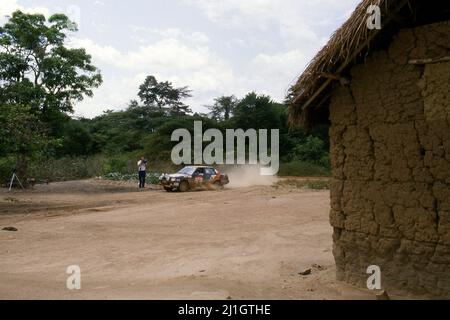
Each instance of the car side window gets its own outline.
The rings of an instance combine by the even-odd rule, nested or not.
[[[202,168],[198,168],[194,173],[195,176],[203,175],[204,173],[204,169]]]

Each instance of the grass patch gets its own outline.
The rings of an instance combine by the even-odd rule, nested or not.
[[[279,181],[275,184],[275,188],[282,187],[287,187],[300,189],[321,190],[329,190],[330,188],[330,180],[328,179],[284,179]]]
[[[124,174],[116,172],[112,172],[114,173],[109,173],[102,176],[102,178],[106,180],[119,181],[139,181],[139,177],[137,173],[129,174]],[[159,178],[160,174],[158,173],[147,173],[146,179],[146,183],[149,184],[158,184],[159,182]]]

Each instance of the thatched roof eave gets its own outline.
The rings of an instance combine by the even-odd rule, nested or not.
[[[312,121],[313,109],[319,107],[328,102],[331,88],[333,83],[337,81],[346,81],[340,78],[341,73],[352,64],[363,51],[368,50],[376,37],[385,30],[384,26],[388,24],[395,17],[396,13],[406,6],[411,7],[410,0],[363,0],[357,7],[351,16],[331,37],[328,43],[325,45],[308,65],[303,73],[291,89],[291,100],[289,110],[289,120],[291,125],[300,126],[308,129],[313,125]],[[367,26],[367,20],[369,16],[367,10],[370,5],[375,5],[380,6],[383,26],[381,30],[374,29],[370,30]]]

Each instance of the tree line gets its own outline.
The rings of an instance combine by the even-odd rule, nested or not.
[[[201,120],[205,129],[212,128],[223,130],[230,128],[280,129],[280,152],[282,163],[308,163],[325,168],[329,167],[328,152],[328,128],[320,127],[307,136],[302,130],[289,128],[287,124],[287,104],[273,101],[269,96],[251,92],[243,97],[221,96],[213,100],[205,113],[194,113],[185,100],[194,94],[188,87],[175,87],[170,81],[161,81],[150,74],[136,90],[136,98],[132,100],[120,111],[108,110],[93,119],[72,117],[74,105],[85,97],[93,96],[93,90],[102,84],[101,72],[93,65],[91,56],[82,48],[76,49],[67,47],[67,34],[77,31],[76,25],[63,14],[54,14],[47,19],[42,14],[27,14],[17,10],[0,29],[0,175],[3,180],[14,166],[24,175],[28,177],[30,164],[35,168],[51,159],[86,158],[101,154],[108,167],[105,171],[127,171],[126,159],[143,153],[153,162],[169,162],[171,150],[174,144],[170,138],[173,131],[179,128],[193,129],[194,120]]]

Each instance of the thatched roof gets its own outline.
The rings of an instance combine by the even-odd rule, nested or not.
[[[332,86],[336,81],[345,80],[339,76],[351,66],[359,61],[369,50],[373,49],[375,41],[385,33],[395,33],[401,25],[399,21],[413,17],[415,24],[418,12],[425,11],[425,6],[433,7],[428,0],[363,0],[357,7],[351,16],[333,35],[325,47],[314,57],[296,83],[291,88],[291,98],[289,110],[291,125],[299,125],[305,128],[309,128],[317,122],[314,118],[322,114],[319,109],[328,104]],[[368,15],[367,10],[370,5],[377,5],[381,8],[382,22],[382,30],[370,30],[367,26]],[[438,9],[435,7],[427,10],[429,15],[438,14]]]

